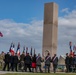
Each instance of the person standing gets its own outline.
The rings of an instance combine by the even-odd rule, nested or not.
[[[28,68],[29,68],[29,72],[31,72],[31,62],[32,60],[28,52],[24,58],[24,69],[26,73],[27,69]]]
[[[17,69],[19,59],[18,61],[18,58],[17,53],[15,53],[14,60],[14,67],[15,71],[19,71]]]
[[[51,59],[50,54],[49,52],[45,58],[45,74],[47,69],[48,69],[48,73],[50,73],[50,65]]]
[[[10,65],[9,69],[11,69],[11,71],[14,71],[14,55],[12,53],[10,56]]]
[[[74,72],[76,72],[76,55],[74,55]]]
[[[58,64],[58,58],[56,54],[54,54],[54,56],[52,58],[53,68],[53,72],[56,73],[56,69]]]
[[[32,58],[32,72],[34,72],[34,68],[36,72],[36,54],[34,54],[34,56]]]
[[[75,71],[73,70],[74,68],[74,59],[73,55],[70,55],[69,58],[69,71],[71,72]]]
[[[68,53],[66,53],[65,63],[66,67],[66,72],[69,72],[69,61],[70,63]]]
[[[10,56],[9,52],[8,51],[6,55],[5,53],[4,60],[5,63],[4,64],[3,70],[4,72],[7,66],[7,71],[9,71],[9,64],[10,60],[9,62]]]
[[[43,72],[41,68],[41,62],[43,62],[42,57],[41,59],[40,53],[39,53],[36,59],[36,73],[39,67],[40,72],[42,73]]]
[[[24,68],[24,62],[25,52],[23,52],[20,56],[19,68],[19,70],[22,70],[23,72]]]

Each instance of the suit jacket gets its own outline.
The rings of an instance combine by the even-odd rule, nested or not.
[[[40,56],[38,59],[36,57],[36,63],[37,65],[41,65],[42,59]]]
[[[53,64],[57,65],[58,63],[58,57],[53,57],[52,62]]]
[[[5,63],[9,63],[10,61],[10,55],[9,54],[5,54],[5,58],[4,59]]]
[[[45,63],[46,65],[50,65],[51,59],[50,55],[48,59],[48,56],[46,56],[45,59]]]
[[[68,65],[69,65],[69,64],[70,59],[68,55],[65,59],[65,64]]]
[[[24,62],[25,64],[29,64],[30,65],[32,61],[31,57],[29,56],[25,56],[24,58]]]

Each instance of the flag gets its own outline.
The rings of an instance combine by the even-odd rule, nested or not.
[[[18,43],[17,50],[16,52],[19,57],[20,55],[20,43]]]
[[[35,47],[34,49],[34,56],[35,54]]]
[[[75,45],[73,46],[74,54],[76,54],[76,46]]]
[[[14,53],[14,48],[15,46],[12,42],[11,44],[9,52],[12,54],[10,55],[14,55],[15,51]]]
[[[76,46],[74,44],[73,48],[74,52],[76,50]]]
[[[76,46],[74,44],[73,49],[75,52],[76,50]]]
[[[31,48],[30,54],[32,57],[32,46]]]
[[[28,47],[26,47],[26,55],[28,52]]]
[[[70,48],[70,51],[72,51],[72,42],[70,40],[69,44]]]
[[[3,35],[1,31],[0,33],[0,37],[3,37]]]
[[[23,48],[23,53],[25,53],[25,45]]]

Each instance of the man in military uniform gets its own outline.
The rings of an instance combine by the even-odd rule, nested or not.
[[[20,56],[19,68],[19,69],[23,71],[24,69],[24,62],[25,52],[23,52]]]

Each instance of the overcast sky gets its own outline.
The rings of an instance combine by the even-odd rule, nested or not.
[[[21,53],[23,51],[23,47],[24,45],[28,47],[29,49],[29,53],[30,51],[31,46],[36,49],[36,53],[42,53],[42,45],[43,33],[43,29],[44,13],[44,3],[53,2],[57,3],[59,8],[58,11],[58,46],[57,53],[58,57],[60,55],[65,55],[66,52],[69,52],[69,41],[72,41],[73,45],[76,45],[76,0],[0,0],[0,30],[3,34],[3,37],[0,37],[0,53],[1,51],[8,52],[10,47],[11,42],[14,42],[15,44],[15,50],[16,52],[18,42],[20,42],[20,49]]]

